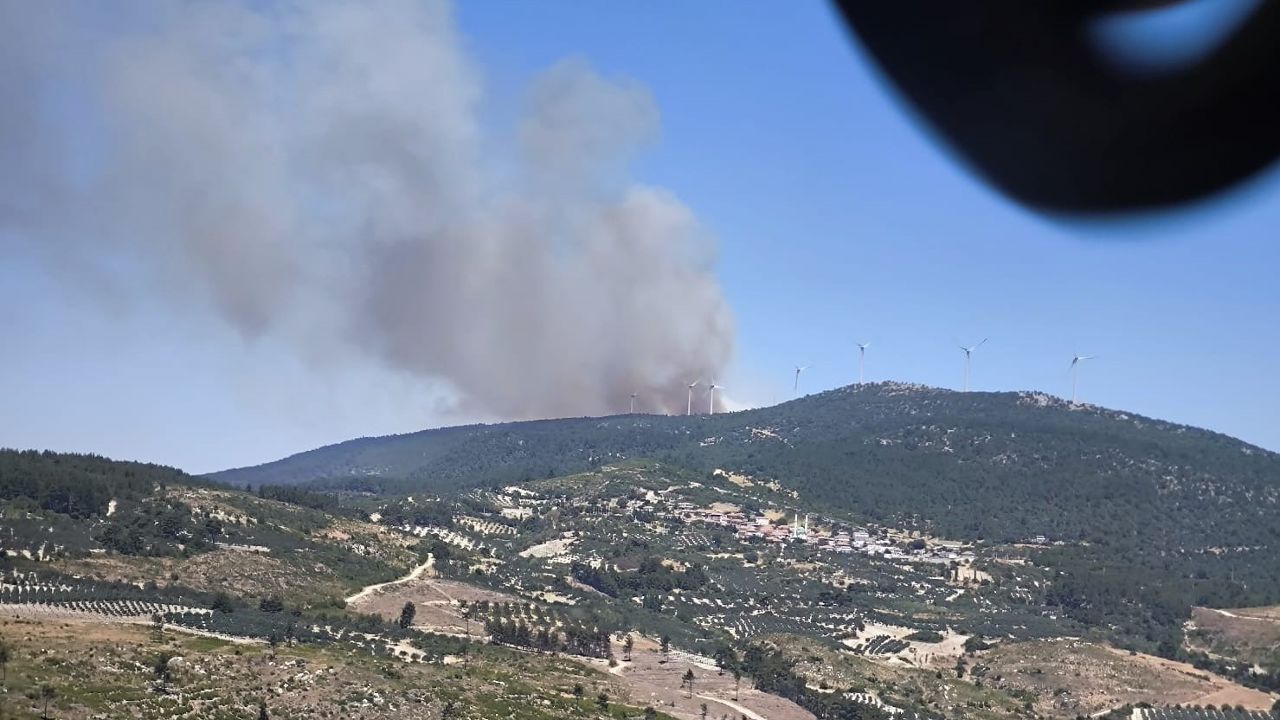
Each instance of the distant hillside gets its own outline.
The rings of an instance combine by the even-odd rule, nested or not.
[[[165,488],[208,486],[210,482],[170,467],[137,462],[117,461],[94,455],[0,449],[0,552],[42,557],[96,550],[110,550],[131,555],[168,555],[203,549],[210,543],[186,507],[166,495]]]
[[[88,518],[107,514],[110,500],[136,500],[151,495],[155,486],[169,483],[208,484],[174,468],[148,463],[112,460],[95,455],[0,449],[0,499],[7,503],[30,502],[47,511],[77,518]]]
[[[935,532],[955,537],[1017,540],[1039,535],[1068,541],[1137,538],[1203,551],[1209,548],[1275,546],[1280,540],[1280,456],[1217,433],[1089,406],[1076,406],[1038,392],[963,393],[917,386],[886,383],[836,389],[772,407],[708,417],[632,415],[458,427],[340,443],[255,467],[218,472],[210,477],[229,484],[312,484],[398,492],[443,492],[572,473],[632,458],[651,458],[704,472],[716,467],[779,481],[808,501],[848,510],[868,518],[903,523],[918,522]],[[1140,534],[1126,531],[1142,524]]]

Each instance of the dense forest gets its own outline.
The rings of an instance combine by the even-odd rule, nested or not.
[[[174,468],[144,463],[116,461],[94,455],[0,449],[0,499],[8,503],[29,503],[43,510],[79,519],[105,515],[111,500],[123,501],[137,500],[151,495],[155,487],[173,483],[203,483]]]
[[[188,554],[208,549],[222,531],[218,523],[196,523],[188,506],[164,496],[163,489],[170,485],[208,485],[208,481],[190,476],[176,469],[158,465],[112,460],[100,456],[29,451],[0,450],[0,496],[9,512],[0,516],[0,536],[32,542],[33,521],[41,528],[40,539],[54,545],[82,551],[95,545],[125,555],[165,555]],[[29,547],[13,547],[15,552]]]

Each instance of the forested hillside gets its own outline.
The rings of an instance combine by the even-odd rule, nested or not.
[[[0,450],[0,500],[5,501],[0,516],[0,550],[38,556],[85,552],[92,549],[110,550],[127,555],[170,555],[203,551],[210,546],[221,530],[197,522],[189,508],[164,492],[167,487],[209,486],[208,481],[188,475],[174,468],[146,463],[112,460],[95,455],[29,451]]]
[[[105,514],[112,499],[119,501],[136,500],[149,495],[157,484],[203,482],[174,468],[146,463],[116,461],[94,455],[0,449],[0,499],[7,503],[28,502],[48,511],[76,518],[86,518]]]
[[[893,383],[839,389],[768,408],[709,417],[619,416],[465,427],[351,441],[260,466],[216,473],[213,478],[235,484],[313,484],[396,492],[445,491],[567,474],[632,458],[652,458],[703,472],[721,468],[779,482],[812,502],[833,505],[874,520],[921,524],[934,532],[951,537],[1014,541],[1038,535],[1066,541],[1135,538],[1201,550],[1274,544],[1280,531],[1280,456],[1216,433],[1062,401],[1036,393],[962,393]]]

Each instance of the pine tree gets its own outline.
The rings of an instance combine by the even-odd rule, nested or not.
[[[260,700],[259,707],[258,720],[270,720],[266,702],[264,700]]]
[[[409,628],[412,624],[416,614],[416,606],[411,602],[406,602],[400,614],[398,623],[401,628]]]
[[[169,663],[172,656],[166,652],[160,652],[157,656],[153,669],[153,673],[162,688],[166,686],[171,679],[172,675]]]
[[[57,693],[53,686],[46,684],[41,686],[40,691],[40,696],[43,701],[43,708],[41,717],[45,720],[48,720],[48,706],[50,701],[56,697]]]

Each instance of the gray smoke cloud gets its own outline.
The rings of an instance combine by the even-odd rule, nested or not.
[[[732,319],[714,274],[715,246],[692,212],[669,191],[629,180],[630,160],[659,136],[659,111],[645,87],[599,75],[584,61],[568,60],[546,69],[529,85],[517,120],[496,124],[486,112],[482,72],[468,56],[448,4],[412,0],[97,4],[0,2],[0,250],[37,253],[58,271],[72,269],[103,284],[151,282],[177,307],[209,308],[248,339],[283,340],[302,357],[350,356],[420,378],[447,381],[458,398],[454,410],[512,418],[615,412],[633,390],[647,397],[646,408],[683,410],[687,382],[717,378],[732,354]]]

